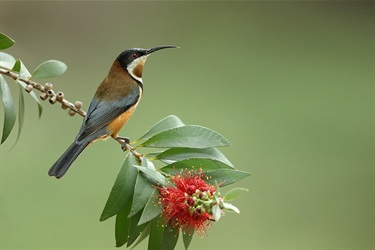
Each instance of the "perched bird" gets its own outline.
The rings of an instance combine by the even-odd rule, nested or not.
[[[74,141],[70,146],[49,170],[48,174],[57,178],[61,178],[66,172],[82,151],[91,143],[97,140],[104,139],[110,136],[122,144],[123,151],[126,149],[126,144],[129,143],[129,138],[118,136],[119,130],[124,126],[131,116],[139,103],[143,90],[142,74],[144,65],[147,58],[150,54],[161,49],[172,48],[178,48],[175,46],[160,46],[155,48],[145,49],[134,48],[123,51],[115,60],[108,74],[99,86],[92,100],[80,130]]]

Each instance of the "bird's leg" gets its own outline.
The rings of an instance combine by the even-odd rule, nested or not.
[[[121,148],[124,152],[125,151],[130,147],[129,143],[130,145],[130,139],[127,137],[122,137],[118,136],[114,139],[117,141],[121,144]]]
[[[134,148],[130,146],[130,139],[127,137],[122,137],[118,136],[114,139],[117,141],[121,144],[121,149],[124,151],[128,150],[129,152],[139,160],[139,162],[142,162],[142,157],[143,155],[136,152]]]

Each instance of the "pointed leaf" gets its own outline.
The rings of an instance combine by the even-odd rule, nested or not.
[[[133,199],[131,211],[130,210],[129,217],[130,217],[134,215],[143,209],[153,192],[154,192],[155,188],[153,188],[151,183],[147,180],[142,172],[139,172],[137,177]]]
[[[140,144],[140,146],[147,147],[152,147],[171,148],[175,147],[186,148],[206,148],[222,146],[227,146],[231,143],[224,137],[218,133],[210,129],[196,125],[187,125],[180,127],[174,128],[167,130],[155,135],[146,141]]]
[[[18,131],[17,138],[12,148],[15,146],[18,141],[19,140],[23,125],[24,121],[24,115],[25,103],[24,105],[23,87],[19,85],[19,97],[18,122]]]
[[[17,59],[12,69],[12,71],[20,73],[18,78],[25,79],[27,79],[31,77],[31,75],[29,71],[28,71],[26,67],[20,59]]]
[[[156,189],[152,195],[150,197],[144,209],[141,217],[138,223],[138,225],[142,225],[142,224],[147,222],[155,218],[156,217],[160,214],[162,209],[160,204],[158,203],[158,199],[159,191]]]
[[[188,170],[193,169],[197,169],[202,168],[203,171],[211,171],[219,169],[232,169],[234,168],[228,165],[227,165],[220,161],[204,158],[191,158],[193,159],[188,159],[173,163],[159,169],[160,170],[166,173],[172,174],[175,173],[176,168],[177,169],[186,169]]]
[[[141,234],[145,229],[148,224],[149,223],[145,223],[141,225],[138,225],[139,220],[142,214],[143,210],[141,211],[140,211],[136,214],[134,216],[130,217],[130,223],[129,234],[127,243],[127,247],[131,246],[134,242]]]
[[[0,52],[0,66],[4,67],[5,68],[10,70],[10,68],[11,70],[14,64],[15,64],[16,60],[13,56],[9,54],[4,52]]]
[[[150,222],[143,225],[147,225],[141,234],[139,238],[132,248],[131,249],[135,248],[135,247],[143,241],[150,233],[151,224]]]
[[[161,243],[161,249],[164,250],[173,250],[175,247],[177,243],[179,234],[179,228],[177,227],[173,227],[167,226],[164,230]]]
[[[152,170],[156,170],[156,169],[152,161],[146,157],[144,157],[142,158],[147,160],[144,162],[143,160],[142,165],[142,166],[146,167]]]
[[[236,199],[237,198],[243,194],[249,191],[248,189],[244,188],[235,188],[230,190],[225,194],[224,199],[225,201],[232,200]]]
[[[161,248],[161,244],[163,233],[165,228],[160,225],[159,226],[158,218],[155,218],[155,219],[151,221],[150,235],[148,245],[148,250],[152,250],[159,249]]]
[[[132,166],[137,162],[132,154],[128,154],[117,177],[108,199],[101,215],[100,220],[101,222],[120,212],[124,208],[126,204],[131,204],[133,197],[134,190],[134,186],[136,181],[136,177],[138,173],[136,169]]]
[[[2,33],[0,33],[0,50],[3,50],[8,48],[12,46],[15,42],[14,40]]]
[[[135,142],[142,140],[146,140],[157,134],[161,132],[172,128],[184,126],[184,124],[177,116],[171,115],[164,118],[151,127],[141,138],[140,138]]]
[[[167,182],[166,178],[160,173],[157,170],[148,168],[142,166],[134,165],[134,167],[141,171],[154,180],[155,180],[156,183],[154,184],[158,184],[165,185]]]
[[[56,60],[49,60],[42,63],[36,68],[32,74],[33,77],[42,78],[49,78],[61,75],[62,74],[66,71],[67,67],[66,64],[60,61]]]
[[[214,148],[206,148],[202,149],[192,148],[171,148],[155,156],[155,159],[157,159],[169,164],[179,161],[188,159],[193,158],[206,158],[222,162],[229,166],[233,166],[232,164],[218,149]]]
[[[33,99],[37,102],[38,110],[39,118],[40,118],[42,114],[43,108],[39,99],[35,93],[36,92],[32,90],[29,94],[30,94]],[[28,85],[24,82],[20,80],[17,80],[17,82],[24,88]]]
[[[216,181],[221,184],[219,185],[222,187],[234,183],[250,175],[249,173],[243,171],[231,169],[221,169],[217,170],[206,172],[206,176],[210,178],[206,182],[212,184]]]
[[[124,245],[127,242],[128,238],[130,223],[130,218],[128,218],[128,215],[130,210],[130,206],[131,205],[127,204],[126,205],[116,216],[115,227],[115,231],[116,247],[120,247]]]
[[[1,74],[0,76],[0,96],[3,104],[4,110],[4,120],[1,144],[7,139],[14,126],[16,118],[16,114],[13,100],[9,87],[4,78]]]
[[[187,250],[192,240],[194,233],[194,232],[189,233],[183,232],[183,242],[186,250]]]
[[[225,203],[222,203],[223,206],[225,210],[230,211],[237,212],[235,213],[240,214],[240,210],[235,206],[229,203],[223,202]]]
[[[11,70],[16,72],[20,72],[21,68],[21,61],[18,59],[17,59],[14,64]]]

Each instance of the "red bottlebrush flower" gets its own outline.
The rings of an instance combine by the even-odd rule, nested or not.
[[[210,224],[213,219],[212,210],[212,206],[216,204],[215,199],[212,197],[215,191],[215,187],[206,183],[205,178],[201,170],[197,171],[189,171],[185,170],[179,175],[172,176],[171,180],[174,186],[167,186],[159,188],[160,193],[159,200],[163,207],[162,215],[167,221],[170,226],[178,228],[190,234],[196,231],[201,235],[206,231],[206,229]]]

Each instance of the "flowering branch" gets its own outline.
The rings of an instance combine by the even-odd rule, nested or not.
[[[237,182],[250,174],[236,169],[232,164],[216,147],[230,146],[229,141],[222,135],[208,128],[196,125],[186,125],[177,116],[171,115],[159,121],[153,126],[141,137],[131,143],[129,139],[124,137],[116,138],[123,150],[129,152],[126,156],[101,215],[100,221],[106,220],[112,216],[116,216],[115,237],[117,246],[135,246],[149,235],[149,249],[174,249],[178,240],[178,233],[183,232],[183,242],[187,250],[195,232],[202,235],[211,224],[220,220],[225,211],[231,211],[239,213],[239,209],[229,202],[248,190],[239,188],[232,189],[222,196],[218,188]],[[32,80],[31,77],[50,78],[64,73],[67,67],[63,62],[52,60],[47,61],[39,65],[31,75],[20,59],[16,60],[7,53],[0,52],[0,98],[4,107],[4,123],[1,144],[5,141],[12,130],[16,119],[16,113],[12,96],[4,76],[10,77],[20,85],[19,106],[19,136],[22,126],[24,111],[23,88],[27,91],[38,104],[40,116],[42,107],[39,99],[44,100],[48,99],[50,104],[61,103],[63,109],[69,109],[68,113],[72,116],[76,113],[85,118],[86,112],[81,109],[82,103],[78,101],[72,103],[65,99],[62,92],[53,92],[51,83],[46,83],[44,86]],[[12,39],[0,33],[0,50],[8,48],[15,43]],[[142,154],[135,151],[144,147],[157,148],[157,152]],[[156,169],[152,161],[159,160],[165,165]],[[35,94],[34,89],[42,93],[39,97]],[[161,147],[164,151],[160,152]]]

